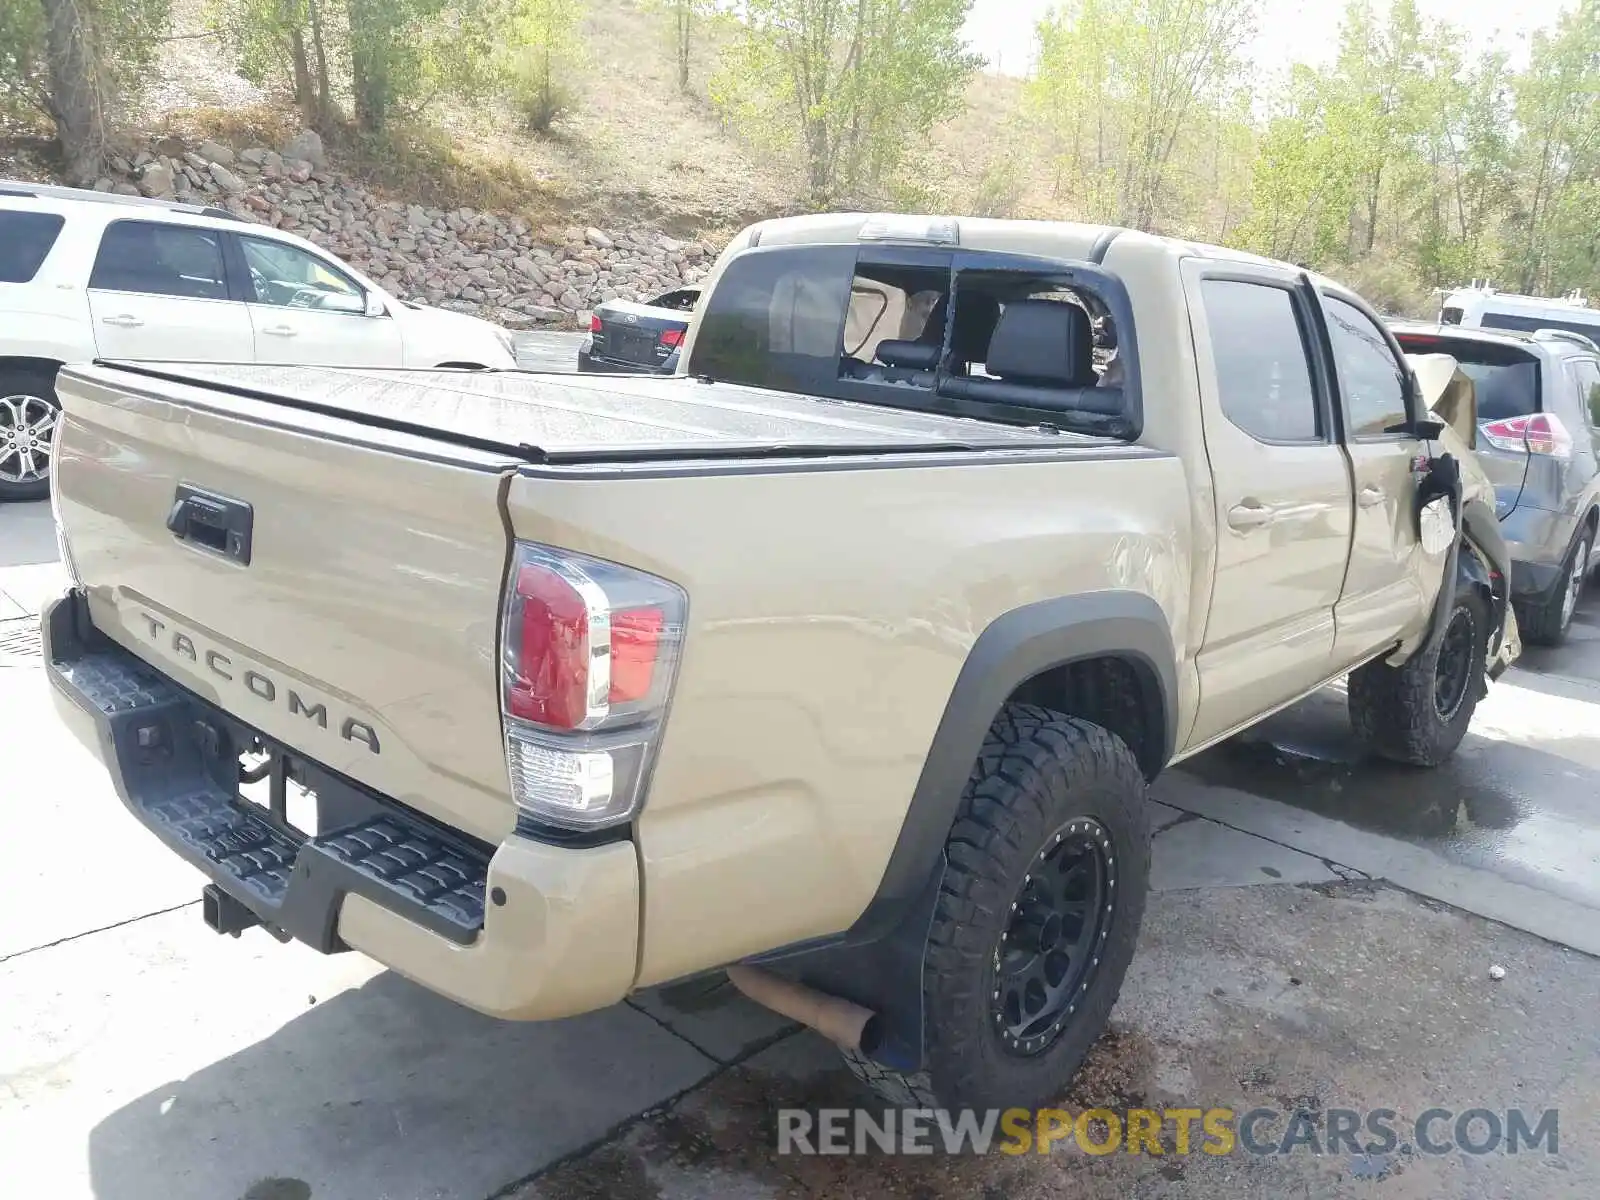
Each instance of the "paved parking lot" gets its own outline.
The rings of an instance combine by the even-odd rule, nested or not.
[[[1070,1105],[1264,1105],[1277,1108],[1561,1108],[1560,1156],[1427,1156],[1405,1148],[1364,1161],[1318,1157],[991,1156],[982,1160],[778,1157],[773,1148],[778,1107],[843,1107],[863,1102],[827,1047],[742,1001],[647,995],[608,1011],[541,1027],[498,1024],[440,1001],[355,955],[324,957],[253,930],[236,941],[211,935],[198,918],[199,876],[170,857],[117,804],[98,766],[54,723],[29,619],[61,580],[46,504],[0,507],[0,793],[7,799],[0,862],[0,1159],[14,1195],[108,1200],[647,1199],[804,1197],[1245,1196],[1385,1195],[1592,1196],[1600,1086],[1600,878],[1600,597],[1590,594],[1567,650],[1531,653],[1490,695],[1456,761],[1437,773],[1402,771],[1358,761],[1335,689],[1159,779],[1154,901],[1114,1026],[1067,1098]],[[574,341],[531,340],[524,355],[558,365]]]

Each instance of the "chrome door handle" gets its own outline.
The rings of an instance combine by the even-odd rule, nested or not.
[[[102,323],[109,326],[128,328],[140,327],[144,324],[143,320],[130,314],[124,314],[113,317],[102,318]]]
[[[1228,524],[1234,529],[1240,531],[1249,531],[1270,525],[1277,517],[1274,509],[1257,501],[1248,499],[1228,509]]]
[[[282,337],[292,337],[297,335],[298,331],[293,327],[285,325],[279,325],[277,326],[267,327],[261,330],[263,334]]]
[[[1368,508],[1384,503],[1387,498],[1386,492],[1380,487],[1369,484],[1361,489],[1358,495],[1358,502],[1361,507]]]

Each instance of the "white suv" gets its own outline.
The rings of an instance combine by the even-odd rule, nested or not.
[[[222,208],[130,198],[74,189],[0,181],[0,500],[43,497],[48,491],[48,450],[58,408],[53,383],[59,365],[98,358],[406,367],[513,367],[516,361],[510,333],[478,318],[401,301],[309,241],[234,217]]]

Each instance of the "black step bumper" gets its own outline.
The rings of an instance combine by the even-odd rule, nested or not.
[[[338,934],[339,911],[346,895],[357,894],[458,945],[471,945],[482,932],[490,850],[313,763],[296,758],[296,773],[317,796],[319,835],[306,836],[238,794],[236,749],[257,740],[281,752],[257,732],[177,685],[94,629],[81,594],[73,592],[54,603],[42,617],[45,665],[51,684],[70,707],[80,737],[93,741],[125,805],[155,835],[279,936],[296,938],[326,953],[346,949]]]

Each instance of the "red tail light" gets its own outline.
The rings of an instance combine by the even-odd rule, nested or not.
[[[1479,430],[1490,444],[1500,449],[1559,457],[1570,457],[1573,444],[1570,435],[1558,417],[1548,413],[1537,413],[1524,416],[1508,418],[1484,424]]]
[[[661,345],[674,348],[679,347],[684,339],[685,331],[681,329],[667,329],[660,334],[659,341]]]
[[[507,755],[513,794],[518,807],[538,821],[574,828],[598,828],[630,819],[638,807],[675,672],[686,607],[683,591],[664,580],[611,563],[519,542],[509,579],[502,637],[503,704]]]
[[[511,715],[552,728],[576,729],[588,719],[589,705],[587,687],[590,654],[588,608],[578,590],[555,570],[533,562],[522,566],[516,575],[514,593],[520,613],[516,629],[507,631],[517,639],[518,671],[507,680],[506,709]]]
[[[598,315],[591,315],[591,319],[589,328],[591,333],[598,333],[603,331],[603,327],[601,319]]]
[[[658,606],[614,612],[611,619],[612,649],[608,703],[623,704],[643,700],[651,691],[665,620],[664,611]]]

